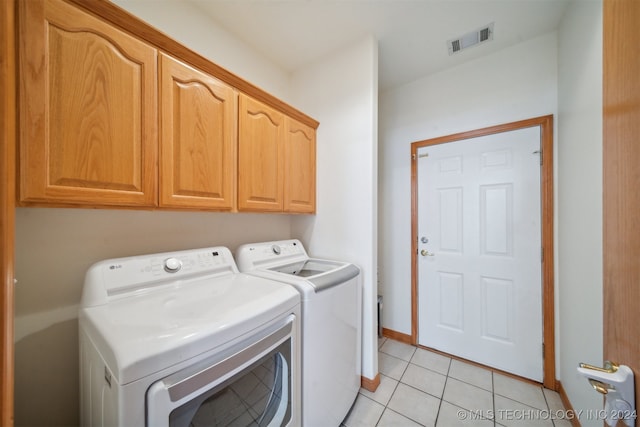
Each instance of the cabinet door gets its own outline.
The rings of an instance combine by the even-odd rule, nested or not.
[[[253,211],[283,211],[283,172],[284,118],[283,114],[241,93],[239,99],[238,173],[238,210]]]
[[[315,213],[316,190],[315,186],[316,180],[316,134],[314,129],[288,117],[286,123],[284,174],[284,208],[285,212],[302,213]]]
[[[161,85],[160,90],[161,116],[160,187],[160,206],[208,208],[231,210],[234,205],[234,187],[236,171],[235,165],[236,93],[232,88],[214,78],[161,53],[160,60]]]
[[[61,0],[19,1],[20,23],[19,38],[20,70],[20,199],[25,202],[48,202],[94,205],[154,206],[157,200],[157,54],[154,48]]]

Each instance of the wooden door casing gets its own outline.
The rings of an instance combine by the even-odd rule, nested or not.
[[[636,0],[605,0],[603,7],[604,78],[603,83],[603,305],[604,359],[629,366],[634,372],[637,385],[640,377],[640,310],[637,305],[640,298],[640,210],[640,108],[640,57],[637,46],[637,26],[640,21],[640,3]],[[636,385],[636,409],[640,408],[640,394]]]
[[[238,210],[243,211],[275,211],[279,212],[283,210],[283,174],[285,123],[285,115],[243,94],[239,94],[239,101],[238,162]]]
[[[235,90],[222,82],[171,57],[160,54],[160,91],[159,96],[161,109],[160,158],[160,206],[230,210],[234,207],[235,197],[235,179],[236,173],[235,160],[237,97]]]
[[[293,119],[287,117],[285,130],[284,165],[284,211],[295,213],[314,213],[316,197],[316,134],[313,128]]]
[[[0,283],[2,287],[0,298],[0,349],[2,353],[0,367],[0,425],[10,427],[14,425],[14,299],[15,193],[15,150],[17,126],[16,119],[16,54],[15,45],[16,37],[15,14],[16,2],[12,0],[0,1],[0,92],[2,96],[0,100],[0,260]]]
[[[51,202],[93,205],[154,206],[157,201],[157,50],[101,20],[61,0],[19,2],[20,106],[21,121],[20,150],[20,199],[24,202]]]

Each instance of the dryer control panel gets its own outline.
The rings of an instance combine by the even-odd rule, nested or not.
[[[213,247],[200,249],[104,260],[92,265],[87,272],[84,285],[81,306],[85,307],[106,304],[110,298],[164,284],[168,281],[185,280],[194,277],[212,277],[237,273],[238,271],[229,248],[224,247]]]

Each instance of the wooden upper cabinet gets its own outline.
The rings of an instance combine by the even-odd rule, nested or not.
[[[238,209],[248,211],[283,211],[283,178],[285,123],[285,115],[241,93],[239,97],[238,160]]]
[[[284,174],[284,211],[295,213],[315,213],[316,187],[316,134],[315,129],[288,117],[286,123]]]
[[[105,22],[61,0],[19,1],[20,131],[20,199],[24,202],[45,202],[93,205],[152,206],[157,202],[157,50]]]
[[[21,205],[106,206],[315,213],[315,133],[316,121],[196,54],[108,2],[85,0],[27,0],[18,2],[19,128],[19,201]]]
[[[161,106],[160,161],[160,206],[230,210],[234,207],[236,164],[235,160],[237,97],[234,89],[214,78],[164,54],[160,54],[160,102]]]

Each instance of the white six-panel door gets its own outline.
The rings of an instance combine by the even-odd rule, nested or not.
[[[536,126],[497,134],[419,148],[418,156],[418,344],[433,348],[537,381],[543,380],[542,323],[540,169],[540,128]]]

